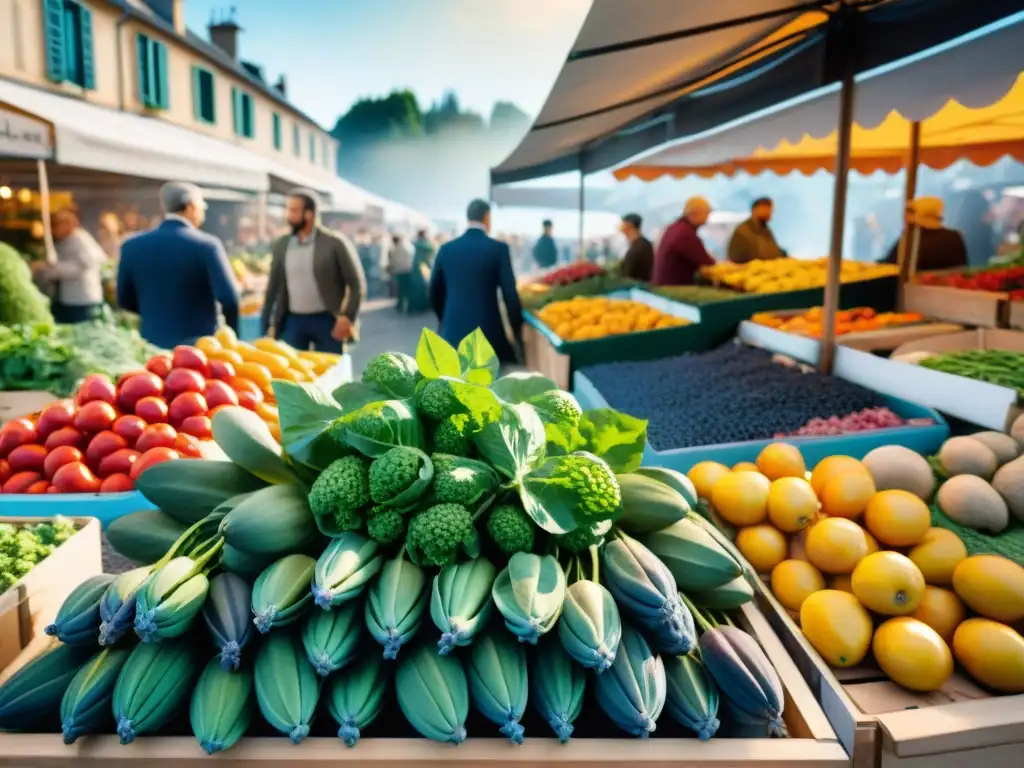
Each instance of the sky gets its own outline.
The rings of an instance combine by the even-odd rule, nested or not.
[[[538,113],[590,6],[590,0],[233,0],[185,0],[187,26],[204,36],[212,14],[225,15],[232,4],[237,9],[235,19],[244,30],[240,36],[240,57],[263,66],[266,78],[272,82],[282,73],[286,75],[290,100],[328,129],[361,96],[382,95],[399,88],[412,88],[425,108],[450,88],[458,94],[464,106],[488,115],[495,101],[508,99],[532,115]]]

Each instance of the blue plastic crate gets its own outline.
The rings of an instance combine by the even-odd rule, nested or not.
[[[937,411],[894,397],[884,397],[887,407],[903,419],[931,418],[935,423],[931,425],[907,426],[833,436],[809,437],[787,437],[781,440],[799,448],[808,466],[812,467],[824,458],[833,455],[847,455],[859,459],[875,448],[886,445],[902,445],[924,455],[936,453],[949,435],[949,426]],[[658,451],[647,444],[643,460],[644,465],[670,468],[684,473],[700,461],[715,461],[730,466],[742,461],[754,461],[764,447],[780,439],[774,439],[662,450]],[[573,392],[584,409],[605,408],[611,407],[592,382],[578,371],[573,378]]]
[[[53,517],[59,515],[70,517],[94,517],[98,519],[105,530],[112,521],[132,512],[156,508],[139,491],[131,491],[120,493],[90,494],[53,494],[31,495],[9,494],[0,495],[0,519],[7,517]]]

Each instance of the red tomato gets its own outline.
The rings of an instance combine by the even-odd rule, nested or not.
[[[95,493],[99,491],[101,483],[94,473],[82,462],[73,462],[62,466],[56,471],[51,481],[53,486],[57,487],[60,493]]]
[[[149,424],[164,423],[167,421],[168,413],[168,403],[161,397],[144,397],[135,404],[135,415]]]
[[[143,419],[135,415],[124,415],[117,418],[112,426],[112,430],[124,439],[129,446],[133,445],[147,424]]]
[[[19,446],[9,453],[7,460],[13,473],[14,472],[33,471],[42,472],[47,453],[46,448],[37,444]]]
[[[32,484],[23,492],[27,494],[43,494],[47,493],[50,487],[50,484],[48,480],[43,479]]]
[[[172,368],[171,358],[166,355],[158,355],[151,358],[146,364],[146,370],[158,376],[162,379],[165,378]]]
[[[121,385],[127,380],[132,377],[144,373],[148,372],[144,369],[135,370],[123,373],[118,377],[115,383],[117,389],[120,389]]]
[[[48,436],[45,442],[45,447],[47,451],[51,451],[60,446],[72,446],[81,449],[85,448],[85,438],[81,432],[73,427],[65,427],[55,431]]]
[[[181,345],[174,348],[172,358],[172,367],[176,369],[189,369],[194,370],[205,376],[209,375],[209,362],[205,353],[196,347]]]
[[[136,442],[135,450],[143,454],[154,448],[159,447],[171,448],[177,436],[177,432],[172,426],[165,424],[151,424],[145,429]]]
[[[47,489],[46,493],[49,494],[55,494],[59,493],[58,489],[51,484]]]
[[[167,447],[156,447],[147,451],[136,461],[131,470],[130,477],[133,481],[137,480],[140,474],[150,467],[156,464],[171,460],[175,460],[179,458],[177,451]]]
[[[173,447],[182,457],[193,458],[202,458],[203,454],[200,444],[197,438],[183,432],[179,432],[177,436]]]
[[[205,387],[205,379],[203,375],[194,370],[183,368],[174,368],[165,379],[165,396],[170,402],[178,395],[185,392],[192,392],[201,393]]]
[[[76,394],[76,403],[81,406],[91,402],[103,402],[113,405],[117,400],[117,393],[114,383],[106,376],[102,374],[91,374],[85,377]]]
[[[164,393],[164,382],[160,377],[150,372],[143,372],[131,376],[123,381],[119,388],[118,399],[122,409],[127,413],[134,413],[139,400],[149,397],[158,397]]]
[[[99,466],[99,474],[103,477],[108,477],[117,474],[128,474],[140,455],[137,450],[125,448],[116,451],[102,459]]]
[[[46,457],[43,467],[44,474],[47,479],[51,479],[57,470],[63,465],[75,462],[81,462],[85,460],[82,453],[78,448],[68,445],[63,446],[59,446],[51,451]]]
[[[128,474],[120,473],[115,473],[105,478],[101,484],[99,491],[102,493],[125,492],[134,490],[134,483]]]
[[[38,439],[43,440],[50,434],[58,429],[72,425],[77,409],[72,400],[66,399],[58,401],[47,406],[42,410],[36,424]]]
[[[179,395],[170,403],[168,414],[168,419],[171,424],[177,425],[190,416],[205,415],[208,409],[205,397],[201,393],[187,392]]]
[[[204,394],[208,408],[212,409],[218,406],[225,405],[239,405],[237,393],[226,382],[214,379],[209,379],[206,383]]]
[[[12,473],[9,463],[6,459],[0,459],[0,489],[2,489],[3,484],[9,479]]]
[[[74,427],[81,432],[92,434],[110,429],[118,414],[110,403],[105,401],[91,401],[81,406],[75,418]]]
[[[6,422],[0,429],[0,458],[4,458],[13,450],[19,446],[38,442],[38,437],[35,425],[27,418],[18,418]]]
[[[7,493],[16,494],[25,493],[30,486],[42,479],[39,472],[25,471],[27,472],[14,473],[3,485],[2,492]]]
[[[238,392],[239,405],[244,408],[254,411],[257,405],[262,401],[262,397],[255,395],[251,392],[245,391]]]
[[[210,360],[210,374],[212,378],[227,382],[237,375],[233,364],[227,361],[219,360]]]
[[[103,459],[116,451],[127,448],[127,443],[124,438],[112,431],[108,430],[99,433],[92,438],[88,446],[86,453],[87,464],[95,470],[99,468]]]
[[[186,434],[199,438],[207,439],[212,436],[212,422],[209,416],[202,415],[197,415],[189,416],[182,420],[180,427],[180,431]]]

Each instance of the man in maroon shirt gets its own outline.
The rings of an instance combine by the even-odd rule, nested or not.
[[[692,197],[685,204],[683,216],[667,228],[658,246],[654,261],[652,284],[658,286],[689,285],[694,283],[694,277],[699,267],[712,265],[716,262],[707,252],[699,236],[697,231],[707,220],[711,211],[710,205],[703,197]]]

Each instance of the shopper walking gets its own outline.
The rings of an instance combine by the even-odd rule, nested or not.
[[[408,286],[408,300],[407,309],[410,314],[425,312],[430,309],[429,288],[430,276],[433,268],[435,257],[435,249],[425,230],[420,230],[414,243],[414,258]]]
[[[394,290],[396,298],[396,307],[399,312],[409,312],[409,286],[411,274],[413,267],[413,254],[403,238],[399,235],[394,235],[389,253],[388,271],[394,282]]]
[[[341,353],[342,343],[355,340],[357,319],[361,304],[366,296],[366,280],[355,246],[344,235],[334,233],[318,224],[318,202],[314,193],[304,190],[294,190],[287,200],[286,217],[292,233],[277,239],[272,248],[273,255],[261,322],[263,332],[277,337],[298,349]]]
[[[533,248],[533,259],[537,266],[543,269],[548,269],[555,266],[558,260],[557,246],[553,237],[553,222],[550,220],[544,220],[542,224],[543,228],[542,234],[538,239]]]
[[[51,218],[51,228],[56,254],[56,263],[51,263],[45,260],[33,262],[32,266],[37,277],[53,286],[54,290],[51,305],[52,314],[58,323],[80,323],[99,316],[104,300],[102,277],[102,268],[108,259],[106,253],[90,233],[81,227],[77,214],[68,208],[55,212]]]
[[[622,217],[620,229],[629,244],[628,250],[620,265],[620,273],[622,277],[628,278],[644,282],[650,282],[652,278],[654,255],[653,247],[650,241],[641,234],[642,217],[634,212]]]
[[[728,261],[741,264],[756,260],[773,260],[786,257],[786,253],[779,247],[769,226],[773,211],[773,201],[767,197],[762,197],[755,200],[752,205],[750,218],[738,225],[732,234],[728,247]]]
[[[470,203],[467,211],[468,225],[465,234],[441,246],[435,260],[430,285],[431,304],[440,322],[440,335],[453,346],[475,329],[480,328],[503,363],[512,364],[517,362],[517,350],[521,345],[522,312],[512,268],[509,246],[490,237],[491,208],[487,202],[479,199]],[[509,339],[504,326],[498,300],[500,290],[513,339]]]
[[[652,284],[661,286],[693,284],[696,273],[701,266],[712,266],[716,262],[707,252],[698,233],[699,228],[705,224],[711,212],[711,205],[702,197],[692,197],[685,203],[683,216],[667,228],[658,246],[655,256]]]
[[[157,228],[131,237],[122,244],[117,283],[117,301],[121,308],[140,314],[140,334],[154,345],[169,349],[180,344],[190,344],[201,336],[213,334],[218,324],[218,304],[227,324],[237,332],[239,295],[224,247],[220,239],[199,230],[205,219],[206,205],[200,189],[193,184],[173,182],[163,185],[160,195],[165,217]]]

